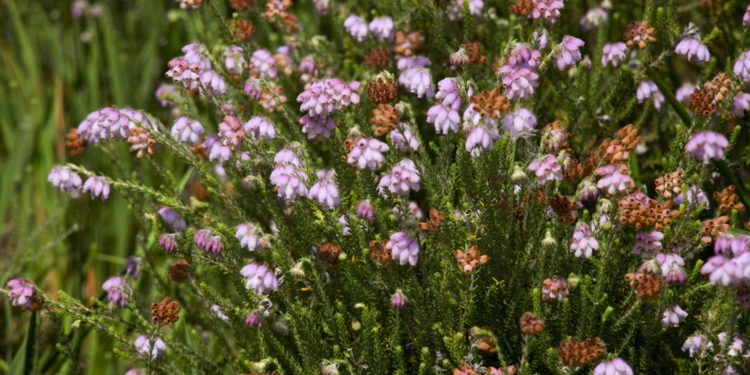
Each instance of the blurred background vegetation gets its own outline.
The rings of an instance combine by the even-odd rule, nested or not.
[[[136,224],[124,198],[115,194],[105,203],[88,199],[74,200],[64,199],[46,180],[50,167],[85,156],[69,156],[65,149],[65,134],[92,111],[105,106],[129,106],[158,114],[162,111],[153,93],[162,79],[167,61],[180,53],[181,46],[196,39],[203,22],[200,16],[180,11],[178,4],[170,0],[142,0],[90,2],[79,19],[73,16],[73,0],[0,1],[0,131],[0,211],[3,221],[0,231],[0,282],[4,285],[11,277],[29,278],[50,294],[62,289],[73,297],[86,300],[99,295],[101,283],[111,275],[121,272],[127,258],[136,252]],[[35,353],[36,369],[48,372],[123,373],[126,369],[113,366],[113,349],[108,341],[93,333],[74,338],[67,350],[79,350],[84,367],[71,363],[56,350]],[[22,366],[26,335],[31,315],[11,307],[8,298],[1,298],[0,304],[0,373],[12,373]],[[88,165],[105,173],[126,170],[132,161],[125,146],[111,149],[115,158],[105,157],[96,149],[85,153]],[[38,326],[37,347],[54,348],[56,330]]]

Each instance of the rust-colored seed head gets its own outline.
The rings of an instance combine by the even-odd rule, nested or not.
[[[635,45],[642,49],[646,47],[648,43],[656,41],[655,34],[655,29],[651,27],[649,21],[633,21],[625,27],[624,39],[629,47]]]
[[[77,128],[71,128],[66,135],[66,139],[65,144],[67,148],[70,155],[77,155],[83,152],[86,148],[86,144],[84,140],[80,136],[78,132]]]
[[[325,243],[320,245],[318,249],[318,256],[323,260],[330,264],[334,264],[334,263],[338,262],[339,256],[342,252],[340,246],[335,244],[329,243]]]
[[[718,106],[713,103],[714,97],[711,93],[703,89],[695,89],[690,95],[688,99],[688,107],[691,111],[700,116],[708,117],[717,112]]]
[[[190,151],[195,155],[197,159],[201,161],[205,161],[206,159],[206,150],[203,144],[203,140],[201,139],[196,145],[192,146],[189,147]]]
[[[393,102],[397,100],[397,85],[394,81],[390,79],[379,78],[376,80],[368,83],[368,95],[372,102],[376,104],[383,104]]]
[[[724,233],[729,230],[729,226],[728,222],[729,218],[728,216],[722,216],[717,218],[704,221],[701,231],[702,238],[701,238],[704,243],[709,244],[712,242],[712,239],[722,235]]]
[[[499,88],[495,88],[491,90],[484,90],[478,95],[472,96],[471,100],[474,105],[474,109],[483,117],[489,117],[494,119],[498,119],[501,113],[510,109],[510,106],[506,97],[499,94]]]
[[[175,322],[180,319],[178,315],[181,309],[178,301],[171,301],[170,297],[166,296],[161,302],[157,303],[152,303],[151,308],[152,320],[154,323],[169,324]]]
[[[655,189],[657,193],[661,194],[663,198],[668,199],[672,199],[676,195],[681,194],[681,172],[677,171],[675,172],[669,173],[656,179],[655,181],[656,187]]]
[[[435,208],[429,208],[429,217],[428,221],[419,223],[418,226],[421,230],[435,231],[438,229],[444,219],[444,215],[440,211]]]
[[[455,250],[454,255],[456,259],[458,264],[462,270],[465,274],[469,274],[473,272],[476,268],[485,263],[489,260],[489,257],[480,253],[476,245],[472,245],[469,250],[465,252],[461,250]]]
[[[558,354],[563,364],[576,367],[581,366],[594,361],[601,357],[604,354],[605,346],[604,342],[598,337],[589,338],[583,341],[577,341],[572,337],[567,340],[561,341],[557,349]]]
[[[241,11],[245,10],[249,8],[255,4],[255,0],[230,0],[230,7],[235,10],[237,11]]]
[[[536,334],[541,332],[544,328],[544,321],[540,319],[534,314],[530,312],[525,312],[520,319],[520,325],[522,333],[527,334]]]
[[[242,19],[228,21],[228,25],[234,36],[236,38],[241,41],[245,41],[252,37],[256,31],[256,28],[250,20]]]
[[[381,46],[371,48],[365,52],[364,56],[364,60],[367,65],[373,68],[378,69],[383,69],[389,67],[391,63],[390,53],[387,47]]]
[[[456,368],[452,369],[453,375],[479,375],[479,373],[473,368],[465,364],[462,364],[460,368]]]
[[[575,210],[580,207],[580,203],[565,196],[555,192],[555,195],[547,198],[548,202],[552,208],[555,213],[561,218],[562,222],[567,223],[575,221],[576,217]]]
[[[509,7],[509,11],[514,14],[524,17],[527,17],[531,13],[535,6],[535,2],[532,0],[517,0],[516,4],[510,5]]]
[[[416,51],[420,50],[424,46],[425,40],[424,36],[419,32],[410,32],[407,28],[396,32],[394,40],[394,51],[398,54],[406,56],[412,56]]]
[[[636,229],[640,229],[653,226],[657,230],[661,231],[664,226],[671,225],[673,219],[680,216],[680,210],[672,209],[673,201],[658,202],[639,193],[634,193],[622,199],[618,202],[618,210],[620,214],[620,221],[629,223]]]
[[[130,134],[128,138],[127,137],[127,142],[131,144],[130,151],[135,151],[137,152],[136,156],[139,158],[143,158],[146,153],[153,156],[156,142],[153,138],[150,133],[143,128],[139,127],[131,128],[129,132]]]
[[[723,213],[729,212],[734,209],[740,211],[744,210],[744,205],[739,202],[739,196],[733,192],[735,192],[735,187],[731,185],[719,192],[714,192],[713,196],[715,200],[719,203],[719,211]]]
[[[469,64],[483,64],[487,62],[487,57],[481,54],[481,45],[479,42],[465,41],[464,44],[464,49],[466,54],[469,59]]]
[[[381,264],[384,264],[388,262],[392,259],[391,251],[385,247],[384,243],[379,241],[371,240],[369,248],[369,253],[372,259]]]
[[[654,297],[661,291],[662,283],[661,277],[651,273],[645,273],[639,272],[637,273],[629,273],[625,275],[626,280],[627,280],[641,299],[648,299]]]
[[[396,128],[401,114],[396,108],[388,104],[380,104],[372,110],[372,115],[371,122],[375,128],[374,132],[376,136],[381,136]]]
[[[190,267],[188,263],[185,259],[178,259],[176,263],[169,267],[167,276],[171,280],[177,282],[186,282],[189,278],[189,271]]]

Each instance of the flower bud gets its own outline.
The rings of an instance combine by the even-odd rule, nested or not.
[[[553,248],[557,246],[557,243],[555,239],[552,235],[550,230],[547,230],[545,236],[542,241],[542,246],[546,248]]]
[[[525,173],[520,167],[516,165],[513,172],[511,176],[511,180],[515,183],[518,184],[526,181],[528,177]]]
[[[469,64],[469,58],[465,51],[466,50],[462,47],[457,51],[451,54],[449,58],[449,61],[451,65],[456,66],[465,66]]]

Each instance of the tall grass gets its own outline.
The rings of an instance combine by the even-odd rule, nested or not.
[[[57,192],[45,180],[51,166],[77,158],[66,155],[64,141],[67,130],[76,126],[89,112],[107,105],[130,106],[158,113],[159,109],[153,93],[161,78],[168,58],[179,53],[179,47],[196,36],[193,22],[184,22],[189,13],[171,11],[177,7],[173,1],[142,0],[101,2],[103,12],[98,17],[87,15],[75,20],[71,13],[71,1],[49,0],[0,2],[0,87],[0,213],[4,222],[0,231],[0,284],[15,276],[38,280],[40,287],[50,292],[63,289],[76,298],[95,298],[103,279],[122,267],[127,257],[135,252],[135,227],[124,198],[115,197],[105,205],[85,199],[74,203],[79,207],[65,207]],[[28,327],[15,325],[8,299],[2,299],[0,307],[0,373],[24,372],[22,364],[27,353],[36,357],[37,367],[45,366],[48,373],[84,370],[73,363],[64,363],[65,356],[53,351],[36,353],[23,342]],[[81,350],[87,374],[121,373],[125,370],[111,366],[112,347],[92,333],[73,337],[70,347],[57,350]],[[94,166],[103,172],[127,169],[131,159],[124,148],[113,148],[110,156],[91,150],[86,158],[94,161]],[[57,338],[41,334],[39,341],[52,341]],[[43,327],[33,327],[41,332],[51,332]]]

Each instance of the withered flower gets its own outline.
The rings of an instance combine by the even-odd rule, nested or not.
[[[340,245],[329,243],[325,243],[320,245],[318,249],[317,255],[323,260],[330,264],[333,264],[339,261],[339,256],[342,252]]]
[[[157,303],[152,303],[151,307],[152,321],[155,323],[165,324],[169,324],[175,322],[180,319],[178,315],[181,309],[178,301],[171,301],[170,297],[166,296],[161,302]]]
[[[394,81],[390,79],[379,78],[376,80],[368,83],[368,95],[371,101],[376,104],[383,104],[396,101],[398,96],[397,91],[398,86]]]
[[[635,45],[642,49],[646,47],[648,43],[656,41],[655,34],[656,30],[652,27],[650,25],[649,21],[633,21],[625,27],[624,39],[629,47]]]
[[[485,90],[480,93],[480,95],[475,95],[471,97],[471,100],[474,105],[474,109],[483,117],[487,117],[497,119],[500,117],[501,112],[508,111],[510,108],[507,98],[499,93],[499,88],[495,88],[491,90]]]
[[[425,230],[434,231],[438,229],[444,219],[444,215],[440,211],[435,208],[429,208],[429,217],[428,221],[419,223],[418,226],[420,229]]]
[[[639,272],[635,273],[627,273],[625,277],[641,299],[648,299],[654,297],[661,291],[662,283],[662,279],[660,276],[650,273]]]
[[[572,337],[567,340],[561,341],[557,349],[557,352],[563,364],[576,367],[581,366],[594,361],[601,357],[604,354],[605,346],[604,342],[598,337],[589,338],[583,341],[578,341]]]
[[[723,213],[729,212],[734,209],[740,211],[744,210],[744,205],[739,202],[739,196],[735,192],[735,186],[731,185],[719,192],[714,192],[713,196],[715,200],[719,203],[719,211]]]
[[[455,250],[454,255],[460,267],[464,273],[469,274],[473,272],[477,267],[487,262],[490,258],[486,255],[482,255],[479,251],[476,245],[472,245],[469,250],[465,252],[461,250]]]
[[[71,128],[66,135],[66,139],[65,144],[67,148],[70,155],[77,155],[85,151],[86,147],[86,143],[80,136],[78,132],[77,128]]]
[[[520,319],[520,325],[522,333],[527,334],[536,334],[541,332],[544,328],[544,321],[540,319],[534,314],[530,312],[525,312]]]
[[[391,65],[390,51],[386,47],[382,46],[379,46],[368,49],[364,54],[364,60],[367,65],[373,68],[378,69],[382,69],[386,68]]]

